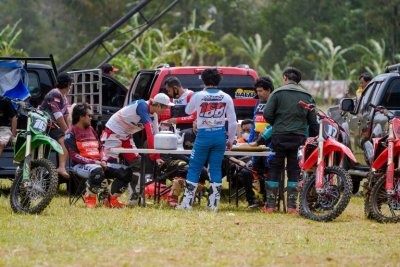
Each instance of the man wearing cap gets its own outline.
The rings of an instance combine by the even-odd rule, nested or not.
[[[43,110],[50,114],[53,120],[56,121],[59,128],[52,128],[49,133],[50,137],[58,141],[62,148],[64,153],[63,155],[60,154],[58,155],[59,163],[57,170],[58,174],[65,178],[69,178],[69,175],[65,168],[66,162],[68,155],[67,150],[64,143],[64,136],[69,127],[68,122],[69,122],[68,117],[69,114],[68,109],[68,104],[67,95],[69,91],[72,81],[71,77],[66,73],[60,73],[57,78],[57,83],[56,87],[47,93],[39,107],[40,110]]]
[[[119,69],[111,65],[111,64],[106,63],[100,66],[101,71],[102,69],[102,74],[106,76],[113,77],[115,73],[119,71]]]
[[[110,162],[117,162],[119,154],[111,151],[111,149],[120,147],[125,148],[136,148],[136,146],[131,135],[144,129],[145,130],[149,149],[154,149],[154,134],[158,132],[158,115],[165,111],[168,106],[173,106],[168,96],[163,93],[158,93],[154,98],[147,101],[142,99],[136,100],[131,103],[112,115],[106,124],[106,129],[102,132],[101,139],[103,143],[103,160]],[[133,153],[123,153],[123,157],[132,170],[139,171],[140,167],[139,154]],[[164,164],[162,159],[161,159],[159,154],[150,154],[149,157],[151,160],[155,160],[158,165]],[[137,182],[139,178],[139,173],[135,173],[135,181],[133,181],[134,185],[130,184],[135,189]]]

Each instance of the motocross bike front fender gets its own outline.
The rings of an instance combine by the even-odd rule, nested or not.
[[[325,140],[323,147],[323,155],[324,157],[328,154],[332,152],[340,152],[341,156],[340,157],[342,158],[344,154],[348,156],[355,164],[357,161],[351,150],[348,147],[341,143],[331,138],[329,138]],[[318,156],[318,146],[305,161],[303,165],[301,166],[300,167],[306,170],[310,169],[315,165],[317,164]]]
[[[377,169],[375,170],[382,168],[388,161],[388,148],[385,148],[376,159],[373,163],[372,166],[372,168]],[[400,150],[400,140],[398,140],[394,142],[393,150],[393,157],[394,157],[399,154]]]
[[[41,145],[48,145],[57,152],[63,155],[64,154],[63,150],[61,146],[57,141],[50,137],[46,135],[33,135],[31,141],[31,150],[33,150],[37,148]],[[26,145],[26,141],[18,148],[14,147],[14,160],[18,162],[22,162],[24,160],[25,156]]]

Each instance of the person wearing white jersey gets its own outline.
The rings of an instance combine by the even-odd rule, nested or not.
[[[191,209],[193,200],[196,190],[200,173],[205,163],[208,162],[209,166],[210,180],[210,188],[208,204],[208,208],[215,211],[218,209],[222,184],[222,178],[221,167],[225,149],[231,149],[235,136],[237,124],[235,111],[232,98],[218,88],[219,83],[222,78],[217,69],[216,68],[205,69],[201,76],[205,86],[204,90],[194,94],[191,100],[186,107],[185,111],[188,115],[196,112],[198,130],[194,145],[190,159],[189,166],[185,188],[184,197],[177,209]],[[228,131],[227,133],[225,127],[226,117],[228,121]],[[225,139],[228,134],[228,140]]]
[[[177,128],[181,130],[192,128],[192,124],[195,119],[196,114],[192,114],[188,116],[185,112],[185,109],[191,98],[193,94],[193,91],[183,88],[179,79],[175,75],[167,78],[164,82],[165,88],[169,97],[173,98],[174,107],[171,107],[171,118],[165,121],[176,125]]]
[[[136,148],[136,146],[131,135],[144,129],[145,129],[149,149],[154,149],[154,134],[158,132],[158,115],[165,111],[168,106],[173,106],[168,96],[163,93],[158,93],[154,98],[147,101],[141,99],[133,101],[132,103],[113,114],[106,124],[106,129],[102,132],[101,139],[103,143],[103,160],[109,162],[118,161],[118,154],[111,151],[112,148]],[[140,170],[140,166],[139,155],[134,153],[124,153],[123,156],[129,166],[136,171]],[[134,198],[131,203],[135,205],[139,195],[131,193],[137,191],[137,185],[139,178],[136,172],[135,179],[130,184],[131,188],[130,193],[130,198],[127,204],[130,204],[131,198]],[[162,159],[161,159],[159,154],[150,154],[149,157],[151,160],[155,160],[158,165],[164,164]]]

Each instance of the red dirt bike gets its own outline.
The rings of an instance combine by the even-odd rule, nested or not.
[[[369,105],[374,108],[375,112],[382,112],[388,119],[388,131],[385,136],[377,138],[373,138],[373,150],[370,154],[371,170],[368,183],[371,184],[370,188],[372,188],[365,200],[365,212],[369,218],[373,218],[382,223],[396,223],[400,221],[400,134],[400,117],[397,117],[383,106],[379,106]]]
[[[310,111],[315,112],[319,120],[319,133],[317,137],[313,137],[307,138],[305,145],[300,147],[298,151],[298,159],[302,178],[300,194],[300,215],[309,219],[317,221],[331,221],[338,217],[344,210],[347,206],[350,200],[352,191],[352,182],[349,174],[342,167],[343,159],[345,154],[352,161],[357,162],[351,150],[342,143],[348,136],[342,127],[322,111],[315,107],[314,105],[299,101],[300,106]]]

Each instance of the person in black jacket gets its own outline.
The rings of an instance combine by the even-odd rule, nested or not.
[[[318,133],[318,125],[315,113],[305,110],[297,104],[301,100],[305,102],[315,104],[313,97],[304,89],[298,84],[301,80],[301,72],[297,69],[293,67],[287,67],[283,72],[284,85],[271,93],[263,113],[265,120],[272,125],[271,148],[276,153],[270,162],[269,176],[267,180],[266,197],[267,198],[266,205],[262,210],[268,214],[276,210],[276,197],[280,180],[284,169],[285,159],[287,159],[287,170],[288,182],[287,199],[288,212],[294,214],[298,214],[296,207],[298,193],[297,189],[300,172],[300,168],[297,161],[297,153],[299,146],[305,142],[307,130],[309,126],[309,136],[316,136]]]

